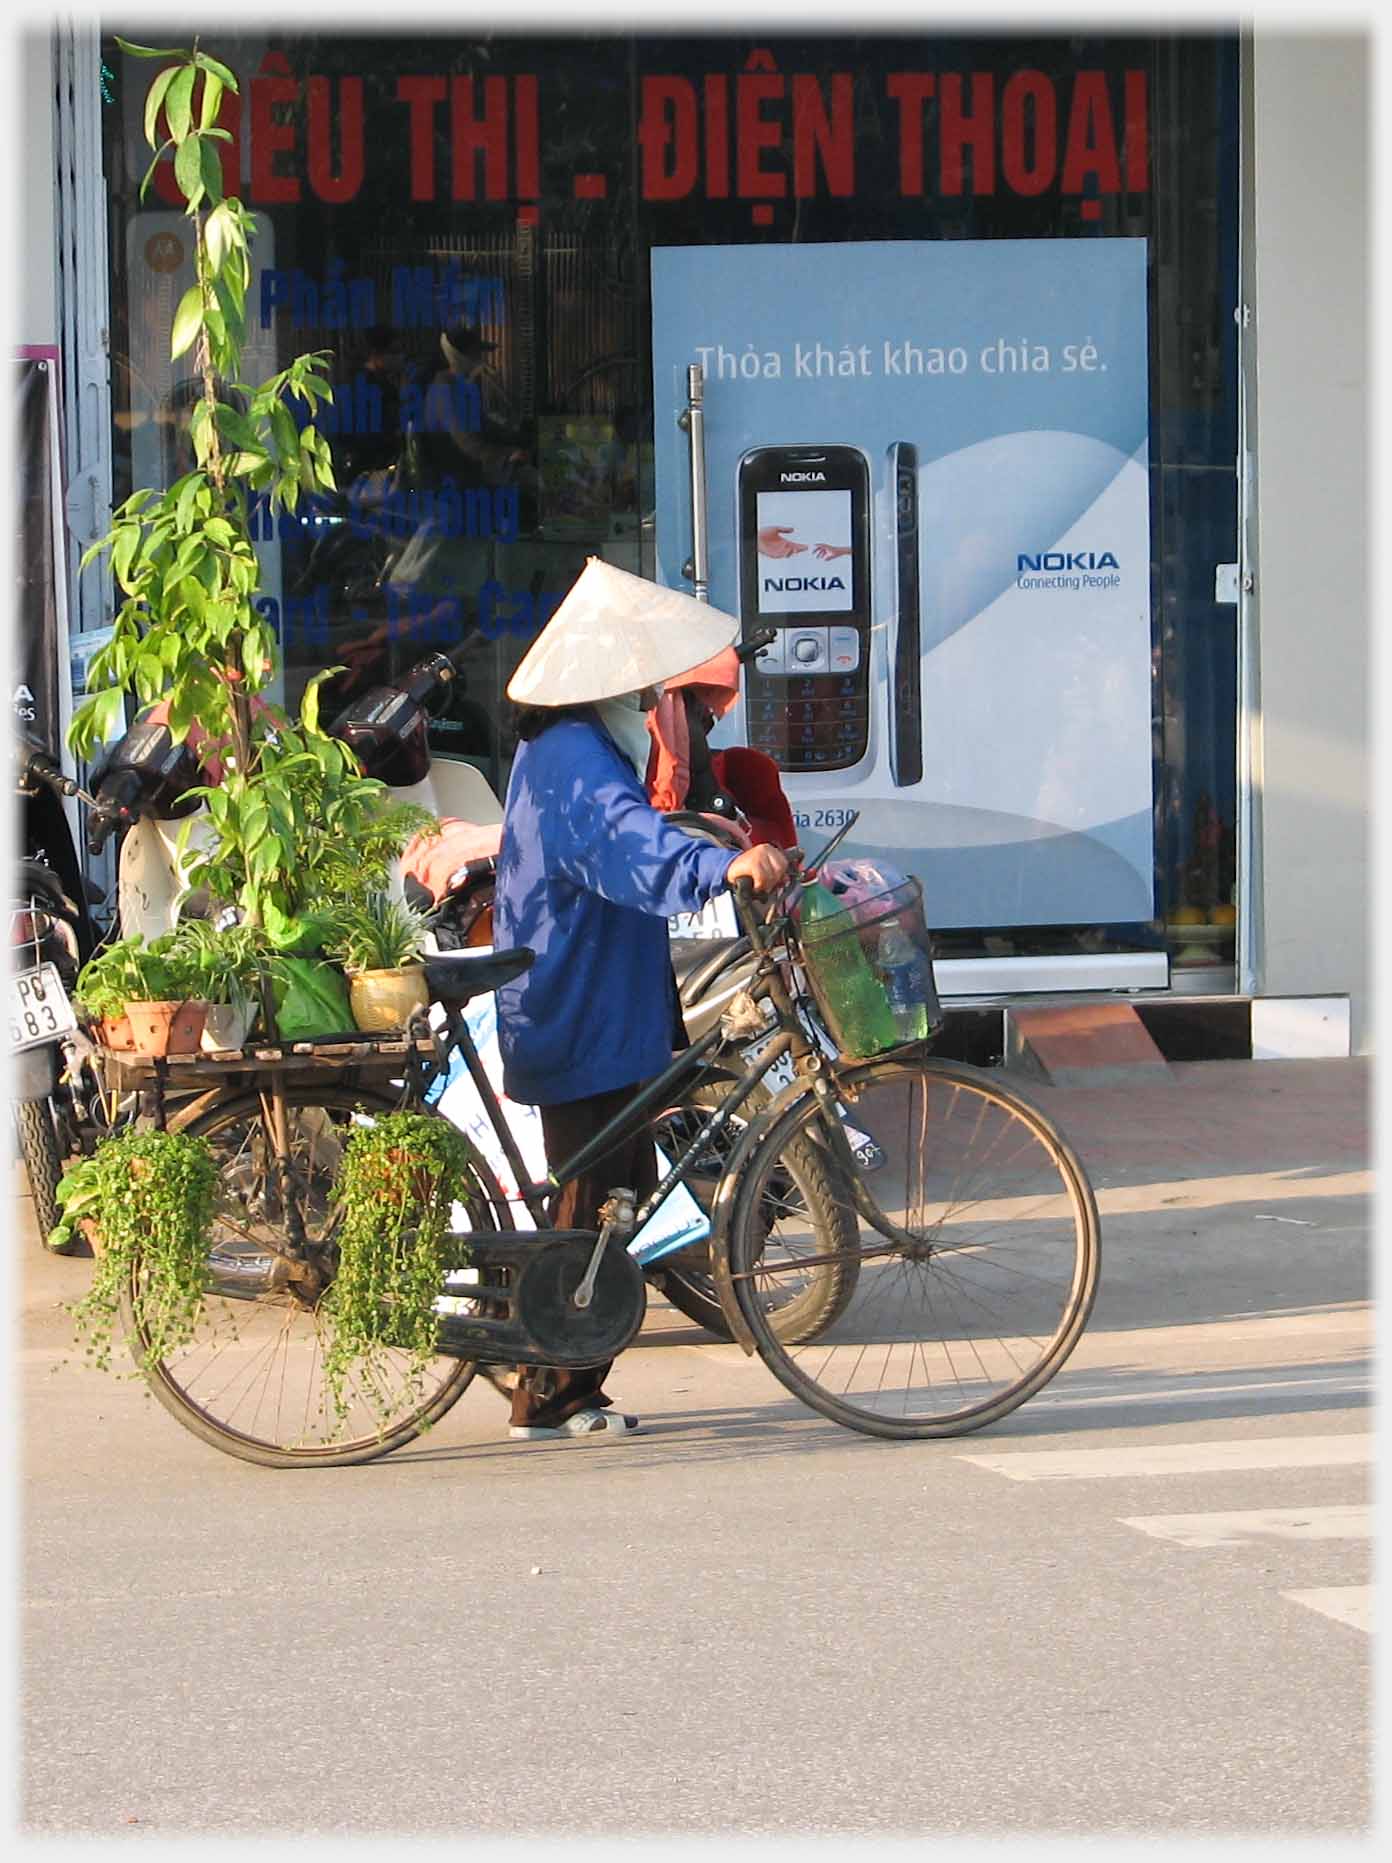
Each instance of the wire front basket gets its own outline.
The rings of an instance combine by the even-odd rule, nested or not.
[[[887,890],[861,897],[844,906],[821,886],[811,886],[803,896],[800,940],[807,979],[827,1027],[843,1057],[865,1059],[909,1043],[926,1041],[942,1027],[942,1013],[936,986],[931,938],[923,918],[921,885],[911,878]],[[818,904],[839,909],[817,911]]]

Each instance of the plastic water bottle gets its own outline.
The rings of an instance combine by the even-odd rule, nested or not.
[[[832,1031],[846,1054],[853,1056],[874,1055],[904,1039],[897,1034],[884,988],[867,959],[853,928],[848,923],[843,934],[810,941],[808,960],[828,1001],[828,1010],[834,1025]],[[834,915],[846,916],[843,903],[818,882],[807,884],[803,894],[803,920],[810,925]]]
[[[880,931],[877,950],[877,965],[882,977],[897,1038],[901,1042],[926,1040],[929,1030],[927,999],[927,968],[922,953],[899,924],[893,921]]]

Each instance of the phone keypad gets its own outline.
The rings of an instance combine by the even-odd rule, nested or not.
[[[863,676],[857,672],[793,673],[771,677],[752,669],[746,674],[746,703],[749,744],[770,756],[782,769],[809,770],[845,767],[861,760],[868,741],[868,700]],[[837,633],[853,634],[855,630],[837,629]]]

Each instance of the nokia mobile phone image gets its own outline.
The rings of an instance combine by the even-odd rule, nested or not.
[[[897,441],[890,449],[890,476],[895,541],[894,562],[894,613],[892,675],[890,683],[890,757],[893,782],[897,788],[919,783],[923,775],[921,700],[921,661],[918,454],[915,444]]]
[[[871,608],[868,463],[858,448],[831,445],[757,448],[741,458],[738,475],[741,624],[746,636],[768,626],[776,630],[772,643],[761,651],[744,676],[749,743],[789,772],[820,772],[853,767],[865,758],[869,743],[869,664]]]

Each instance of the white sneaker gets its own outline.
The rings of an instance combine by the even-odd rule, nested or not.
[[[517,1441],[623,1439],[640,1428],[640,1420],[634,1416],[594,1409],[587,1409],[576,1413],[557,1427],[510,1425],[509,1438]]]

